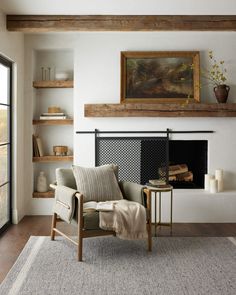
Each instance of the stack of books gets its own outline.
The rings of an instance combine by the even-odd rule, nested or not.
[[[68,118],[66,114],[62,112],[59,112],[55,113],[42,113],[40,117],[40,120],[63,120]]]
[[[33,155],[33,157],[40,157],[44,156],[43,146],[42,143],[41,138],[35,135],[33,135],[32,138]]]
[[[158,186],[162,185],[166,185],[166,181],[161,179],[152,179],[154,180],[149,180],[149,183],[153,185],[158,185]]]
[[[168,184],[167,184],[165,180],[157,179],[153,179],[155,180],[149,180],[149,182],[145,184],[148,186],[162,189],[168,189],[172,187]]]

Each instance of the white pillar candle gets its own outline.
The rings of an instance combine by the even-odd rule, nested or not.
[[[210,174],[205,174],[205,179],[204,186],[205,190],[210,190],[210,180],[214,178],[214,176]]]
[[[217,169],[215,172],[215,179],[218,180],[218,192],[224,191],[223,190],[223,170],[221,169]]]
[[[218,189],[218,180],[214,179],[210,179],[210,193],[217,193]]]
[[[218,192],[222,192],[223,190],[223,180],[217,180],[218,182]]]
[[[215,172],[215,179],[218,180],[223,180],[223,170],[221,169],[217,169]]]

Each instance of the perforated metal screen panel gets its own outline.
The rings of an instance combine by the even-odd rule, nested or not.
[[[132,139],[132,140],[120,138],[111,138],[113,139],[105,138],[98,138],[98,165],[101,165],[111,163],[117,164],[119,167],[119,179],[133,182],[140,183],[141,177],[140,170],[141,162],[140,164],[141,158],[141,141],[137,139]]]
[[[112,163],[119,165],[119,179],[143,184],[147,183],[151,179],[155,179],[160,178],[167,181],[168,153],[168,137],[96,137],[96,166]]]
[[[167,178],[168,168],[168,142],[166,138],[158,138],[156,139],[147,139],[141,141],[141,183],[143,184],[147,183],[150,179],[162,179],[166,181],[167,183],[168,176]]]

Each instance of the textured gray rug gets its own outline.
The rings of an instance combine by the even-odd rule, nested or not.
[[[236,294],[236,238],[231,238],[153,238],[153,253],[146,253],[146,243],[142,241],[125,241],[112,237],[86,239],[84,243],[84,262],[78,263],[76,259],[76,249],[74,245],[60,238],[53,242],[47,237],[31,237],[15,264],[0,287],[0,295],[31,294],[35,295],[74,294],[97,294],[101,295],[124,294],[130,295],[137,294],[172,294],[176,295],[191,294],[208,294],[213,295]]]

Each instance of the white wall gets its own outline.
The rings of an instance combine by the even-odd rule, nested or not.
[[[176,213],[173,220],[180,222],[186,221],[191,222],[236,222],[236,214],[230,209],[236,206],[236,167],[235,155],[236,141],[235,135],[236,118],[84,118],[84,103],[118,103],[120,99],[120,51],[131,50],[199,50],[201,55],[201,63],[205,65],[208,61],[207,58],[208,50],[212,49],[219,58],[225,60],[228,71],[230,90],[229,102],[236,102],[236,88],[234,80],[236,73],[236,57],[234,53],[236,49],[235,33],[185,32],[154,32],[150,33],[138,32],[130,33],[86,33],[64,34],[39,34],[26,36],[26,56],[30,57],[34,48],[42,49],[61,48],[72,48],[74,52],[74,86],[74,130],[93,130],[97,128],[101,130],[164,130],[168,128],[175,130],[214,130],[214,134],[205,134],[173,135],[173,139],[208,139],[209,157],[208,162],[209,172],[213,172],[218,167],[225,169],[225,188],[230,192],[219,194],[215,199],[213,195],[205,194],[201,191],[185,191],[184,195],[176,189]],[[94,166],[94,137],[90,135],[78,135],[74,134],[74,147],[75,163],[86,166]],[[31,196],[32,190],[27,192],[28,204],[28,214],[50,214],[51,210],[52,200],[32,200]],[[216,102],[211,88],[205,86],[202,90],[202,102]],[[27,114],[32,113],[30,96],[26,96],[28,103]],[[30,63],[27,61],[26,76],[30,82]],[[27,163],[32,167],[30,150]],[[27,133],[29,137],[30,119],[28,118]],[[32,188],[30,176],[27,187]],[[220,216],[222,205],[226,203]],[[166,213],[163,218],[168,218]]]
[[[13,100],[13,117],[14,115],[13,123],[14,127],[13,140],[14,145],[13,150],[14,165],[13,169],[14,173],[13,180],[13,211],[12,209],[13,217],[13,222],[16,223],[25,215],[24,186],[24,180],[25,176],[23,172],[24,162],[24,94],[23,96],[24,88],[24,38],[23,34],[19,33],[10,33],[6,31],[5,19],[5,15],[0,11],[0,54],[4,56],[10,60],[14,62],[14,82],[13,89],[14,87]]]
[[[76,51],[75,77],[80,85],[75,95],[75,130],[93,130],[97,128],[101,130],[164,130],[168,128],[175,130],[214,130],[214,134],[193,134],[185,135],[181,134],[172,136],[172,139],[207,139],[209,152],[208,164],[209,172],[213,173],[218,166],[225,170],[225,189],[234,192],[226,192],[216,196],[207,194],[202,191],[187,191],[174,190],[174,221],[179,222],[236,222],[236,212],[231,209],[236,207],[236,164],[235,157],[236,139],[235,134],[236,118],[84,118],[82,106],[86,103],[118,103],[120,99],[120,51],[127,50],[199,50],[201,54],[201,65],[207,64],[208,50],[212,49],[219,58],[225,60],[228,71],[228,83],[231,87],[229,102],[236,102],[236,88],[234,79],[236,75],[236,58],[234,53],[236,48],[235,33],[183,32],[163,32],[161,33],[120,33],[80,34]],[[94,165],[94,138],[90,135],[75,135],[75,162],[81,165],[90,166]],[[215,102],[212,87],[202,87],[201,102]],[[167,219],[168,213],[166,209],[163,218]]]
[[[236,166],[234,159],[234,152],[236,145],[235,132],[236,118],[108,118],[83,118],[83,103],[119,103],[120,89],[120,63],[119,58],[121,50],[200,50],[202,64],[207,63],[207,50],[213,49],[219,58],[224,59],[229,71],[229,79],[228,83],[231,87],[229,102],[236,102],[236,88],[234,80],[236,75],[236,59],[235,54],[236,44],[235,33],[187,32],[172,32],[98,33],[26,35],[24,51],[24,36],[20,33],[11,33],[6,31],[5,15],[0,12],[0,53],[14,61],[14,68],[16,74],[14,100],[14,136],[15,140],[14,155],[15,159],[13,217],[15,223],[25,214],[50,214],[53,200],[32,200],[33,175],[31,143],[33,106],[32,102],[33,92],[31,85],[33,74],[33,49],[62,49],[69,48],[74,50],[75,64],[74,110],[75,124],[74,130],[92,130],[96,128],[103,130],[152,130],[170,128],[177,130],[209,129],[217,132],[210,135],[190,135],[188,139],[209,139],[209,172],[213,172],[215,168],[220,167],[226,170],[226,188],[231,191],[216,196],[207,196],[189,191],[183,195],[181,191],[176,192],[177,207],[176,208],[176,221],[236,221],[236,217],[232,208],[235,208]],[[59,0],[56,6],[52,6],[50,0],[43,0],[37,3],[27,0],[1,0],[1,7],[6,13],[37,14],[170,14],[236,14],[235,0],[198,0],[165,0],[152,0],[148,1],[138,0],[95,0],[89,1],[71,0],[69,5],[67,0]],[[93,137],[86,135],[74,135],[75,163],[87,166],[94,165]],[[214,98],[211,89],[203,88],[202,93],[202,101],[214,102]],[[173,139],[182,139],[184,135],[177,135]],[[25,73],[24,77],[24,52],[25,54]],[[27,85],[24,91],[24,79]],[[190,213],[195,209],[194,214]]]
[[[189,135],[188,138],[205,139],[209,139],[209,146],[210,150],[209,159],[209,171],[213,170],[218,166],[226,167],[236,175],[236,163],[233,162],[235,145],[234,136],[235,119],[227,118],[111,118],[84,118],[84,112],[83,107],[85,103],[118,103],[120,99],[120,51],[125,50],[199,50],[201,53],[201,64],[207,63],[207,53],[209,49],[213,49],[216,55],[225,60],[229,71],[229,79],[228,83],[231,87],[229,102],[235,102],[236,90],[234,79],[236,72],[236,58],[234,54],[236,47],[235,33],[210,33],[186,32],[172,33],[164,32],[162,33],[121,33],[79,34],[78,43],[76,50],[75,78],[78,82],[78,92],[75,90],[75,130],[93,130],[97,128],[101,130],[160,130],[168,128],[175,130],[213,130],[217,132],[212,135]],[[75,161],[84,165],[93,165],[94,161],[93,145],[87,145],[88,135],[77,135],[75,138]],[[215,102],[214,94],[211,87],[203,87],[201,97],[201,102]],[[231,145],[223,146],[219,143],[232,141]],[[236,188],[236,183],[233,184],[228,181],[227,186]],[[175,135],[174,139],[183,138],[183,135]],[[228,151],[222,154],[222,147]],[[89,153],[89,160],[85,155]]]
[[[34,94],[31,83],[34,74],[33,53],[34,49],[62,49],[69,48],[74,50],[74,137],[73,146],[75,163],[86,166],[94,166],[94,137],[90,135],[76,135],[75,130],[93,130],[97,128],[101,130],[163,130],[168,127],[174,130],[215,130],[214,134],[202,134],[176,135],[171,138],[176,139],[208,139],[209,156],[208,163],[210,173],[219,167],[225,170],[227,192],[216,195],[203,194],[203,191],[175,190],[175,211],[174,220],[180,222],[217,222],[236,221],[236,215],[232,209],[236,207],[236,163],[234,159],[236,143],[235,133],[236,123],[236,118],[84,118],[84,103],[118,103],[120,99],[120,51],[131,50],[199,50],[201,54],[201,63],[205,65],[208,63],[207,56],[207,50],[213,50],[218,58],[225,60],[228,71],[230,89],[229,102],[236,102],[236,88],[235,84],[236,68],[236,41],[234,32],[138,32],[86,33],[42,34],[26,35],[25,42],[25,65],[26,79],[25,97],[26,101],[25,118],[25,142],[31,142],[32,128],[31,124],[33,109],[32,98]],[[101,0],[83,1],[71,0],[69,6],[66,0],[59,0],[57,6],[52,6],[49,0],[43,0],[36,4],[31,1],[23,0],[20,4],[15,0],[2,1],[3,8],[12,13],[47,14],[174,14],[236,14],[235,0],[220,1],[192,0],[165,0],[152,0],[148,1],[138,0]],[[50,214],[53,200],[32,199],[33,181],[32,153],[30,143],[25,148],[25,164],[27,175],[25,181],[27,204],[27,214]],[[216,102],[211,87],[203,87],[202,92],[202,102]],[[167,218],[166,210],[163,218]]]
[[[73,14],[88,14],[86,15],[95,14],[137,14],[141,15],[150,14],[176,14],[180,15],[187,14],[236,14],[235,0],[167,0],[124,0],[91,0],[87,1],[81,0],[57,0],[56,5],[52,5],[52,0],[46,0],[36,1],[28,0],[1,0],[1,7],[10,14]]]

